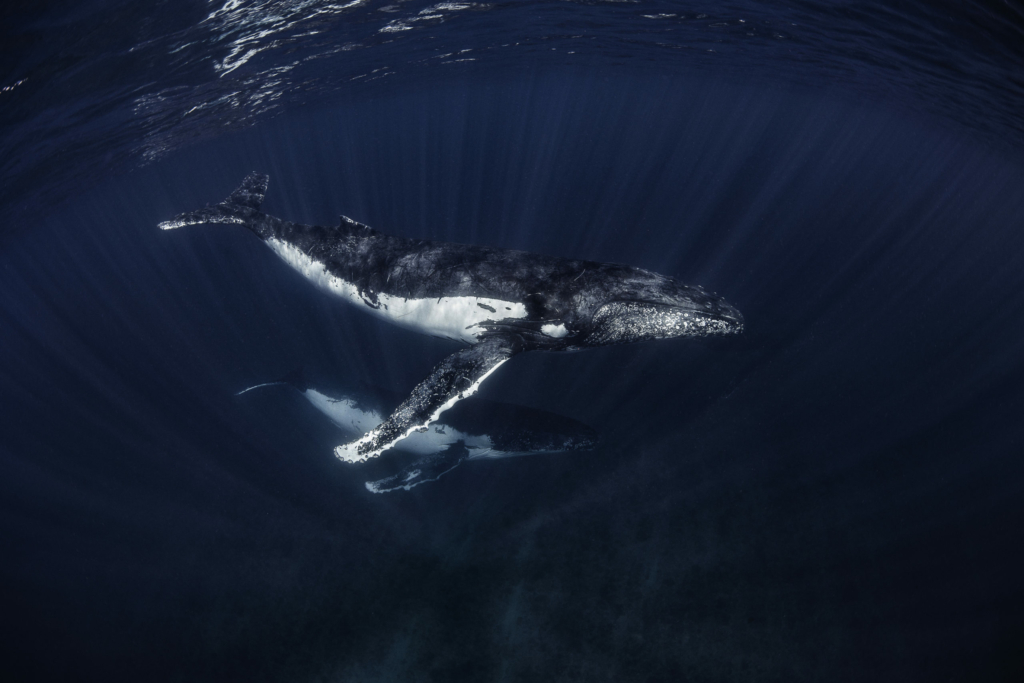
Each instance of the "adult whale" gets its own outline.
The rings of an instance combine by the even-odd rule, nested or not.
[[[298,224],[261,212],[269,177],[253,172],[223,203],[182,214],[158,226],[165,230],[196,224],[219,223],[243,225],[258,236],[287,263],[320,288],[390,322],[428,334],[471,344],[441,361],[388,418],[361,437],[334,449],[337,457],[353,463],[375,457],[399,441],[428,426],[457,401],[476,392],[481,383],[515,354],[531,350],[562,351],[656,339],[732,334],[743,330],[742,314],[719,297],[656,273],[631,266],[560,258],[516,250],[409,239],[387,235],[343,216],[336,228]]]

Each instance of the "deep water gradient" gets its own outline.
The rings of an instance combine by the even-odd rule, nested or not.
[[[5,240],[0,265],[0,482],[4,667],[24,680],[471,681],[1021,681],[1024,403],[1024,177],[1019,150],[995,149],[923,115],[843,98],[842,94],[609,69],[599,73],[566,70],[426,85],[329,106],[295,107],[274,120],[179,151],[130,175],[108,176]],[[397,235],[485,244],[643,266],[716,291],[746,314],[747,330],[740,338],[655,343],[574,353],[517,356],[484,385],[481,395],[569,415],[601,430],[604,444],[594,452],[466,464],[438,481],[400,494],[372,495],[362,483],[398,470],[394,460],[350,467],[331,456],[339,435],[293,392],[233,393],[299,366],[321,382],[371,382],[406,392],[457,345],[386,325],[316,291],[241,227],[208,226],[161,233],[157,222],[224,197],[253,169],[271,174],[265,210],[290,220],[332,224],[340,213]]]

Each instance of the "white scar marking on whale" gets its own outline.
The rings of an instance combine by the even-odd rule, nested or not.
[[[379,307],[369,307],[356,286],[328,272],[324,264],[314,260],[296,247],[282,240],[271,238],[266,242],[284,261],[318,287],[393,323],[430,335],[475,344],[485,330],[481,323],[511,318],[525,318],[528,313],[524,304],[489,298],[468,296],[413,299],[381,293],[377,295]],[[564,332],[549,336],[564,336]]]

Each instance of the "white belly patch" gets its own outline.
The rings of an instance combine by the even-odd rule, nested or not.
[[[475,453],[483,453],[489,451],[492,445],[490,437],[486,435],[469,435],[461,432],[450,426],[439,423],[435,423],[422,432],[417,431],[393,446],[398,450],[424,455],[436,453],[459,441],[463,441],[470,454],[471,459]]]
[[[469,458],[492,457],[490,436],[466,434],[446,425],[437,423],[422,431],[415,432],[393,446],[397,450],[417,454],[422,456],[436,453],[459,441],[463,441],[470,454]],[[383,420],[380,414],[372,410],[361,410],[353,399],[334,399],[311,388],[304,392],[305,398],[318,410],[326,416],[338,427],[350,434],[361,436],[378,426]]]
[[[361,435],[377,426],[383,421],[381,416],[375,411],[368,411],[360,410],[355,402],[349,399],[334,399],[319,392],[314,389],[308,389],[303,393],[307,400],[341,429],[350,433]]]
[[[377,295],[379,306],[367,306],[367,300],[360,295],[356,286],[328,272],[325,265],[312,259],[295,246],[273,237],[265,241],[283,260],[318,287],[395,324],[434,336],[476,344],[481,333],[485,331],[481,323],[511,318],[519,319],[527,316],[525,304],[483,297],[468,296],[413,299],[381,293]]]

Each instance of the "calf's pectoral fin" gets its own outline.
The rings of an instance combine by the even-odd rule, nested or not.
[[[408,490],[417,485],[436,480],[456,467],[469,457],[469,452],[464,442],[460,440],[408,466],[395,475],[371,482],[366,482],[366,488],[373,493],[383,493],[401,489]]]
[[[460,400],[475,393],[482,382],[502,364],[520,350],[519,337],[492,336],[468,348],[462,349],[440,362],[426,379],[416,386],[409,397],[381,424],[357,440],[337,447],[334,454],[346,462],[360,462],[377,456],[414,432],[427,426],[438,419],[441,414]]]

